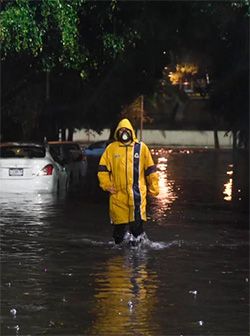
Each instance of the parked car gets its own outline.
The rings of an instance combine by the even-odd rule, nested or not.
[[[87,174],[87,163],[86,156],[82,152],[81,146],[77,142],[71,141],[49,141],[48,144],[49,150],[54,160],[58,162],[63,165],[66,169],[67,173],[69,177],[69,186],[78,186],[79,184]]]
[[[111,142],[110,140],[102,140],[104,141],[99,141],[92,143],[87,147],[82,149],[85,156],[86,154],[87,159],[88,167],[87,165],[87,170],[86,187],[89,194],[95,195],[99,192],[99,183],[97,178],[98,166],[100,158],[103,153],[105,149]]]
[[[46,146],[41,144],[16,142],[9,143],[4,143],[0,144],[0,187],[1,191],[22,193],[27,192],[57,192],[61,190],[67,190],[68,178],[65,168],[53,159]]]
[[[83,149],[83,153],[88,157],[101,157],[105,149],[111,142],[110,140],[104,140],[102,141],[98,141],[91,144],[87,147]]]

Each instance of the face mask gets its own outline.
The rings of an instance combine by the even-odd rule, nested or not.
[[[120,142],[121,141],[123,143],[127,143],[132,141],[132,134],[130,130],[125,130],[120,133],[119,134],[118,138]]]

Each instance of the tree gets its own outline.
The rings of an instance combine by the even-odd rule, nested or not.
[[[209,73],[211,79],[210,96],[210,107],[214,120],[214,124],[215,130],[218,126],[218,122],[222,117],[227,124],[227,131],[240,135],[241,140],[248,147],[249,121],[249,14],[250,2],[247,0],[235,2],[223,2],[225,1],[214,2],[194,3],[194,16],[187,18],[192,22],[187,22],[190,27],[183,36],[183,42],[186,50],[191,50],[195,51],[192,57],[198,59],[204,70]],[[204,29],[198,29],[201,25]]]
[[[249,21],[248,8],[237,3],[232,5],[231,11],[233,15],[231,15],[225,20],[223,28],[221,32],[222,38],[222,51],[214,62],[214,70],[213,74],[215,79],[211,94],[211,106],[214,112],[215,117],[222,116],[227,123],[227,131],[232,132],[234,140],[234,146],[242,146],[248,149],[249,143]]]
[[[43,77],[46,85],[44,98],[41,104],[40,121],[49,119],[52,124],[51,137],[56,135],[56,125],[58,121],[53,113],[54,106],[51,106],[51,95],[48,89],[52,81],[52,77],[57,78],[66,71],[71,72],[73,76],[76,72],[82,81],[82,86],[92,79],[95,72],[95,80],[104,73],[109,64],[123,52],[127,46],[131,45],[135,35],[128,28],[120,33],[118,29],[114,29],[114,16],[116,12],[116,1],[98,3],[81,0],[44,0],[40,1],[22,0],[16,0],[4,3],[1,8],[0,19],[1,28],[0,33],[2,52],[1,56],[3,68],[7,68],[11,72],[9,65],[17,67],[16,61],[22,60],[24,67],[30,70],[26,73],[20,74],[19,82],[15,82],[15,87],[21,89],[16,93],[21,94],[25,93],[24,87],[31,86],[31,82],[36,82],[38,77]],[[15,99],[13,95],[12,83],[8,80],[10,84],[5,86],[3,93],[3,120],[12,119],[10,107]],[[72,121],[72,115],[68,112],[68,122]],[[8,74],[4,79],[13,77]],[[21,117],[19,122],[23,123]]]
[[[228,130],[232,129],[237,124],[237,134],[242,131],[238,128],[246,125],[247,95],[243,95],[244,89],[248,89],[248,81],[244,78],[245,87],[241,79],[248,71],[248,1],[234,2],[138,1],[123,2],[119,1],[51,0],[34,1],[28,0],[15,0],[3,3],[0,15],[1,30],[3,75],[4,87],[2,97],[4,108],[4,120],[12,118],[10,107],[19,94],[24,95],[39,83],[45,96],[40,107],[40,115],[45,122],[44,130],[51,119],[52,133],[56,135],[57,127],[80,128],[86,126],[99,130],[111,124],[121,112],[122,108],[139,95],[152,95],[161,77],[164,66],[191,62],[208,72],[212,80],[211,100],[213,108],[214,119],[218,120],[223,116],[228,122]],[[237,99],[245,102],[244,112],[240,118],[235,109],[228,113],[224,106],[237,106],[236,100],[232,105],[230,101],[232,96],[227,97],[221,94],[224,83],[233,90],[235,77],[242,87]],[[44,84],[49,70],[50,96]],[[21,61],[25,64],[23,72],[17,66]],[[37,103],[30,93],[32,104]],[[17,68],[20,76],[14,75]],[[238,73],[233,75],[232,69]],[[45,100],[46,92],[49,99]]]

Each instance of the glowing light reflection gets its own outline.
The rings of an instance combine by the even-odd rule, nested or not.
[[[224,189],[223,194],[225,195],[224,198],[225,201],[232,201],[232,187],[233,181],[232,183],[232,178],[230,178],[228,182],[225,184],[224,185]]]
[[[233,173],[233,169],[232,171],[233,165],[231,164],[227,167],[229,167],[229,169],[226,173],[229,177],[229,178],[228,182],[224,184],[224,188],[223,193],[225,202],[226,201],[232,201],[232,197],[233,181],[232,177]]]
[[[158,215],[162,216],[166,216],[166,210],[170,209],[173,203],[177,198],[177,196],[174,190],[175,181],[169,179],[168,176],[168,160],[169,159],[164,156],[160,156],[159,158],[158,156],[158,163],[157,165],[159,177],[159,194],[157,198],[159,205],[158,211]]]
[[[158,277],[155,271],[148,272],[146,261],[144,258],[138,259],[131,258],[127,259],[122,256],[114,256],[103,265],[102,263],[94,276],[95,286],[95,293],[94,297],[96,302],[93,311],[95,315],[94,322],[88,331],[87,335],[123,335],[127,334],[151,336],[158,335],[157,331],[150,333],[150,320],[152,312],[157,304],[156,292],[159,284]]]

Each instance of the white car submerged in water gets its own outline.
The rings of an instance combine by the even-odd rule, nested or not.
[[[46,146],[41,144],[31,143],[11,142],[13,143],[0,143],[0,191],[3,192],[23,193],[30,192],[47,192],[49,193],[58,192],[62,190],[67,190],[68,184],[68,177],[65,168],[53,159]]]

